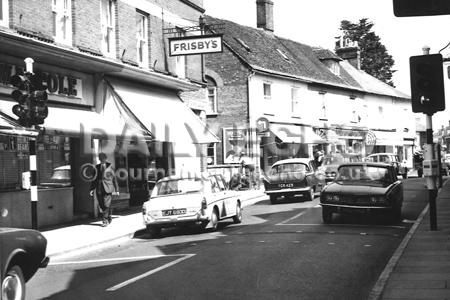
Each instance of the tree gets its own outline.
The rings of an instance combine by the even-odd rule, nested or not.
[[[355,23],[345,20],[341,21],[340,29],[343,33],[344,40],[347,38],[353,42],[357,42],[360,49],[361,69],[378,79],[394,87],[395,87],[392,80],[392,74],[396,71],[391,69],[395,63],[391,55],[389,55],[384,45],[380,41],[380,37],[371,30],[374,24],[369,22],[367,18],[359,19],[359,23]]]

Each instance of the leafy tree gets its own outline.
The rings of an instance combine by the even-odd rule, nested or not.
[[[341,21],[340,29],[343,33],[343,37],[355,42],[357,42],[360,49],[361,67],[362,70],[380,80],[394,87],[395,87],[392,80],[392,74],[396,71],[392,69],[394,62],[392,56],[388,54],[386,48],[380,41],[380,37],[371,30],[374,24],[369,22],[367,18],[359,19],[359,23],[355,23],[345,20]]]

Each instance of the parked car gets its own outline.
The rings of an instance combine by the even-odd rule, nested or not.
[[[170,176],[158,180],[152,192],[150,199],[143,204],[143,216],[144,222],[150,235],[156,237],[160,235],[162,228],[181,226],[189,226],[193,225],[205,228],[217,229],[218,223],[222,219],[232,218],[235,223],[242,223],[242,210],[240,197],[238,192],[230,190],[225,180],[222,175],[203,174],[202,176],[192,176],[188,177],[178,176]]]
[[[320,168],[324,173],[325,177],[325,181],[327,184],[332,181],[333,181],[337,173],[338,168],[340,164],[351,162],[359,162],[363,159],[360,154],[352,153],[336,153],[330,154],[325,156],[323,160],[322,166]]]
[[[26,287],[26,283],[39,269],[47,266],[49,259],[46,255],[46,250],[47,242],[44,236],[38,231],[28,229],[6,228],[0,228],[0,274],[1,288],[0,299],[4,300],[15,299],[25,299]]]
[[[402,176],[405,180],[407,177],[408,169],[406,165],[406,163],[401,162],[396,154],[390,153],[374,153],[376,154],[371,154],[364,158],[364,161],[371,162],[389,163],[390,164],[394,167],[398,175],[402,175]]]
[[[64,187],[71,186],[71,166],[69,165],[62,165],[64,166],[57,167],[53,169],[53,172],[51,178],[47,181],[43,182],[39,185],[42,189],[43,188]]]
[[[314,168],[314,160],[307,158],[293,158],[289,159],[281,160],[273,164],[268,174],[264,178],[265,193],[269,195],[271,203],[275,204],[280,197],[289,198],[301,196],[308,201],[312,201],[316,191],[320,191],[325,184],[323,173],[320,177],[320,172]]]
[[[397,172],[392,164],[380,163],[361,162],[359,163],[350,163],[341,165],[338,169],[338,173],[334,182],[326,186],[322,192],[320,199],[320,203],[322,207],[322,215],[324,223],[331,223],[333,213],[349,212],[352,213],[365,213],[373,211],[386,212],[386,210],[393,219],[399,219],[401,216],[401,211],[403,200],[403,183],[397,179]]]

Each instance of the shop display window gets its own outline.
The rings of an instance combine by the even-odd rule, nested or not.
[[[0,191],[20,190],[22,187],[22,173],[29,170],[29,161],[28,138],[24,137],[17,137],[4,135],[0,135]]]
[[[37,178],[39,187],[46,188],[66,187],[72,185],[70,161],[70,138],[61,136],[43,135],[39,137],[37,144]]]

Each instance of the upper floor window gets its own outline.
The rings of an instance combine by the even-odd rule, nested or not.
[[[321,108],[321,112],[320,117],[319,119],[323,120],[327,120],[328,119],[327,114],[327,109],[326,96],[326,92],[321,91],[320,93],[319,91],[319,96]]]
[[[4,26],[8,27],[9,25],[9,13],[8,0],[0,0],[0,26]]]
[[[101,0],[101,13],[102,47],[102,52],[108,56],[115,57],[116,46],[115,43],[116,40],[115,35],[115,0]]]
[[[216,164],[216,143],[209,143],[207,147],[207,163],[208,165],[212,165]]]
[[[207,85],[208,109],[207,113],[213,113],[213,114],[217,113],[218,109],[217,98],[217,86],[215,82],[212,78],[208,77],[206,77]]]
[[[263,87],[264,99],[269,100],[271,99],[271,84],[269,83],[263,83]]]
[[[142,67],[148,67],[148,16],[144,14],[137,12],[136,26],[137,32],[136,31],[137,45],[137,54],[138,64]]]
[[[185,78],[186,76],[186,59],[184,55],[179,55],[174,59],[176,59],[175,61],[176,75],[180,78]],[[177,36],[179,37],[183,37],[187,35],[186,34],[181,28],[178,28],[178,32]]]
[[[299,94],[300,89],[296,87],[292,87],[291,90],[291,112],[294,114],[298,115],[300,111],[300,92]]]
[[[71,0],[52,0],[53,27],[53,35],[56,42],[67,44],[71,45],[72,41],[72,37],[71,4]]]

